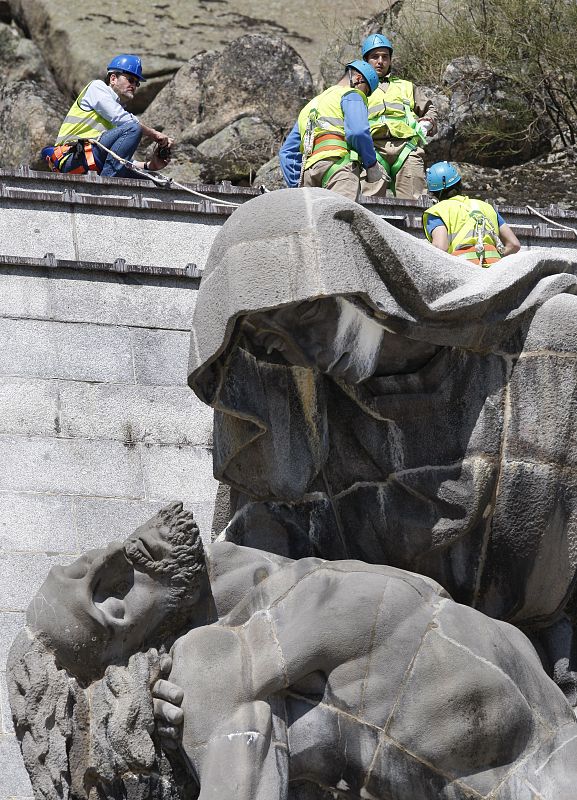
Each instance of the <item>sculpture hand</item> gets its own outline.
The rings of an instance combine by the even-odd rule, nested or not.
[[[167,749],[176,749],[182,737],[182,729],[185,715],[180,707],[184,696],[183,690],[179,686],[164,679],[159,679],[152,688],[154,715],[156,723],[156,729],[161,739],[162,746]],[[169,675],[172,665],[172,659],[168,656],[163,656],[161,663],[162,674]]]

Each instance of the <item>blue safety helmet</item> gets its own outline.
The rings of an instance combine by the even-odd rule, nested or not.
[[[372,50],[380,47],[389,48],[392,57],[393,49],[393,45],[387,37],[379,33],[372,34],[365,38],[362,44],[362,55],[363,59]]]
[[[112,59],[112,60],[107,67],[107,72],[123,72],[135,76],[141,83],[146,81],[142,74],[142,65],[140,57],[132,54],[121,54]]]
[[[427,187],[430,192],[439,192],[456,184],[461,180],[461,176],[454,165],[446,161],[442,161],[434,164],[426,170],[426,175]]]
[[[370,88],[370,95],[379,85],[379,78],[377,73],[371,65],[360,59],[356,59],[346,65],[346,69],[352,68],[362,74]]]

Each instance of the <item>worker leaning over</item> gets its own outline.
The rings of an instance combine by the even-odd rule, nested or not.
[[[439,249],[485,267],[497,261],[502,257],[516,253],[520,248],[519,240],[500,214],[489,204],[480,200],[470,198],[462,193],[461,177],[457,169],[447,161],[434,163],[426,172],[428,190],[439,201],[423,213],[423,223],[427,239]]]
[[[358,198],[360,187],[360,175],[362,167],[366,168],[368,182],[379,181],[383,178],[382,168],[378,165],[368,123],[367,99],[378,85],[378,73],[368,64],[359,59],[348,64],[340,81],[314,98],[301,111],[298,118],[299,149],[303,153],[299,179],[295,181],[295,185],[301,184],[306,187],[322,187],[354,200]]]
[[[426,193],[426,189],[423,144],[437,131],[437,112],[431,100],[427,98],[422,90],[409,81],[391,75],[393,45],[385,35],[378,33],[367,36],[362,44],[362,58],[374,67],[379,77],[380,86],[371,96],[369,102],[369,123],[379,163],[385,168],[389,177],[389,187],[385,183],[375,192],[363,189],[363,193],[384,196],[388,187],[397,198],[404,199],[416,198]]]
[[[82,90],[62,123],[54,146],[42,149],[42,156],[54,172],[86,174],[90,169],[109,177],[129,177],[133,175],[130,170],[103,149],[98,147],[98,142],[124,159],[131,159],[139,144],[143,134],[158,144],[149,163],[134,162],[136,167],[150,171],[162,169],[169,163],[172,140],[165,134],[142,124],[138,118],[124,109],[123,104],[132,99],[141,82],[145,81],[142,72],[141,60],[137,55],[123,54],[116,57],[108,64],[106,80],[93,80]],[[93,146],[88,140],[99,140]]]

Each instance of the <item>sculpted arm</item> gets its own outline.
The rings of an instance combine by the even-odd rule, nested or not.
[[[243,628],[227,628],[217,624],[196,630],[178,640],[172,651],[173,667],[169,682],[178,684],[183,690],[182,708],[184,715],[182,738],[183,748],[200,782],[199,800],[233,800],[287,800],[288,758],[286,748],[277,746],[274,740],[272,712],[260,685],[255,685],[254,663],[260,661],[259,675],[266,674],[269,687],[279,688],[283,683],[283,676],[275,672],[275,658],[271,656],[269,642],[263,641],[260,652],[252,652],[243,634]]]

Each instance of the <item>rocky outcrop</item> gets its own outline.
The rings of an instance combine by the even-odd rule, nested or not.
[[[350,23],[377,12],[380,6],[379,0],[369,0],[361,6],[353,8],[348,0],[318,0],[314,3],[303,0],[269,6],[260,0],[218,0],[214,3],[203,0],[155,0],[149,3],[127,0],[120,4],[114,0],[102,0],[97,4],[63,4],[55,0],[9,0],[13,12],[19,23],[40,47],[62,87],[72,94],[77,93],[90,79],[100,76],[111,57],[118,52],[132,52],[142,55],[145,73],[150,79],[143,87],[137,98],[137,113],[143,110],[169,78],[196,53],[209,50],[217,50],[245,34],[258,32],[267,35],[280,36],[295,48],[313,70],[317,68],[319,53],[343,18]]]
[[[41,148],[53,142],[63,117],[70,104],[58,88],[38,48],[33,42],[21,36],[14,26],[0,23],[0,152],[3,165],[10,166],[25,164],[37,168],[42,164],[39,158]]]
[[[551,135],[546,120],[536,119],[528,101],[519,94],[516,87],[476,57],[465,56],[452,61],[445,69],[442,82],[445,94],[449,97],[448,111],[441,134],[445,139],[445,158],[499,167],[524,162],[548,149],[548,142]]]
[[[216,180],[231,180],[237,182],[251,179],[260,167],[275,154],[285,135],[292,127],[300,109],[314,93],[311,74],[297,52],[281,38],[253,34],[242,37],[225,48],[221,55],[211,51],[197,55],[181,68],[141,117],[146,124],[165,131],[176,138],[175,157],[182,148],[194,152],[199,171],[206,179],[210,175]],[[173,173],[178,162],[170,166]]]

